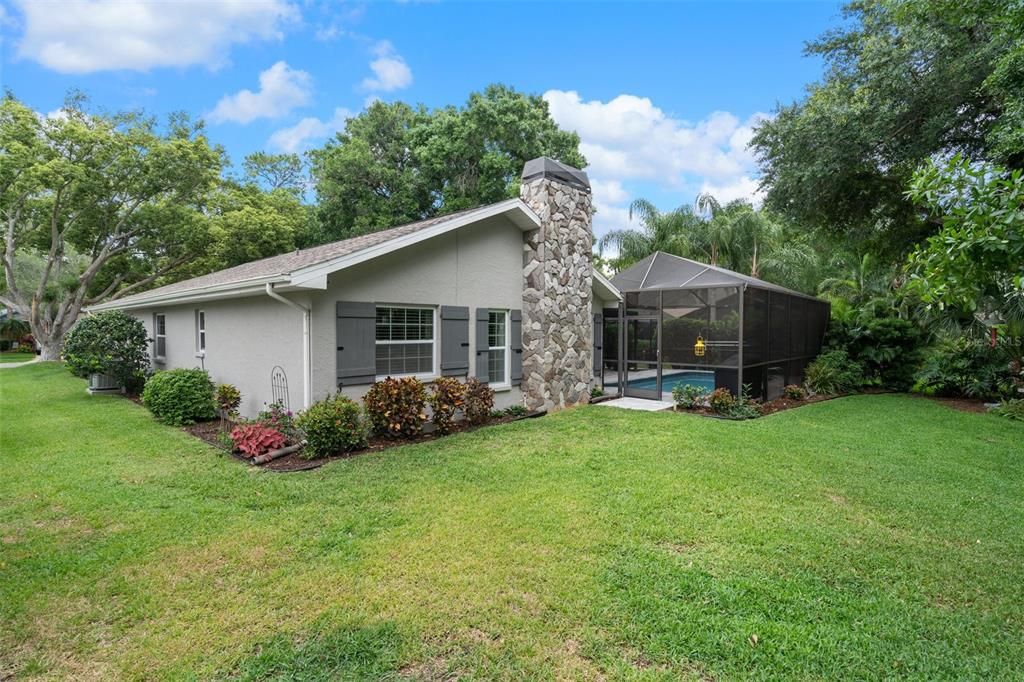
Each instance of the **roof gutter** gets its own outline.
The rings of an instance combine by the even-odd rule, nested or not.
[[[265,291],[268,296],[302,313],[303,317],[303,410],[308,409],[312,403],[311,362],[311,309],[284,297],[275,291],[272,283],[268,282],[265,285]]]

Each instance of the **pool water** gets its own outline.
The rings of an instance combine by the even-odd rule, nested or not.
[[[662,375],[662,393],[671,393],[676,385],[687,384],[703,388],[710,392],[715,389],[714,372],[694,371],[686,371]],[[629,380],[628,385],[633,388],[643,390],[657,390],[657,380],[654,376]]]

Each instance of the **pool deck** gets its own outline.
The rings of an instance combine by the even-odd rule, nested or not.
[[[644,411],[660,411],[673,408],[673,402],[625,397],[615,399],[598,403],[597,406],[612,407]]]

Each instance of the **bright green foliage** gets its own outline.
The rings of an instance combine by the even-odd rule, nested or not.
[[[419,435],[427,418],[426,411],[427,396],[425,384],[414,377],[388,378],[374,383],[363,399],[366,413],[372,433],[393,438],[410,438]]]
[[[329,145],[309,153],[318,200],[316,243],[339,239],[517,196],[519,176],[526,160],[545,155],[578,167],[584,167],[577,134],[559,130],[549,114],[547,104],[540,96],[523,94],[501,85],[491,85],[481,93],[473,93],[463,108],[448,107],[432,111],[402,103],[377,102],[346,123],[346,128]]]
[[[805,382],[809,389],[816,393],[827,394],[842,394],[858,390],[864,385],[865,381],[863,366],[851,358],[845,350],[830,350],[821,354],[805,368]]]
[[[220,190],[212,195],[209,208],[209,226],[212,244],[207,255],[195,263],[191,270],[198,274],[234,266],[294,250],[307,240],[309,209],[294,195],[283,188],[265,192],[253,185],[239,186],[224,183]]]
[[[138,679],[336,680],[421,678],[490,680],[873,679],[881,676],[924,679],[1016,679],[1024,656],[1024,561],[1022,424],[990,415],[961,413],[927,399],[870,394],[827,401],[744,422],[586,406],[420,444],[333,461],[318,470],[284,475],[255,471],[118,397],[86,395],[81,382],[53,363],[0,371],[0,446],[6,470],[0,478],[3,578],[0,582],[0,652],[10,677]]]
[[[1017,0],[982,0],[966,3],[955,0],[857,0],[846,5],[847,23],[808,45],[808,54],[823,57],[828,67],[822,81],[810,86],[807,99],[781,108],[775,117],[759,126],[752,143],[760,159],[767,206],[795,222],[861,240],[880,253],[901,254],[934,228],[920,220],[904,193],[916,167],[930,158],[962,152],[972,159],[988,159],[1018,167],[1024,164],[1022,137],[1024,108],[1024,42],[1021,37],[1024,11]]]
[[[188,369],[180,368],[155,373],[146,383],[142,396],[144,404],[158,420],[170,425],[179,426],[212,419],[216,416],[217,406],[214,395],[214,387],[207,372],[199,369]]]
[[[432,421],[439,433],[444,434],[448,433],[454,428],[456,413],[465,408],[466,400],[466,386],[453,377],[439,377],[430,384],[430,396],[428,400],[432,410]]]
[[[81,319],[65,337],[63,351],[66,366],[74,375],[85,378],[93,374],[102,374],[116,378],[123,387],[137,384],[149,365],[148,336],[143,323],[136,318],[121,311],[101,311]]]
[[[999,416],[1012,420],[1024,422],[1024,399],[1015,399],[1017,398],[1003,401],[991,409],[990,412]]]
[[[1024,174],[1020,169],[1009,172],[1002,168],[974,164],[957,155],[942,166],[929,164],[921,168],[914,178],[908,195],[942,222],[942,229],[915,251],[911,258],[912,286],[926,303],[940,307],[949,306],[972,312],[987,307],[1006,312],[1006,300],[1013,291],[1018,296],[1024,295]]]
[[[689,384],[676,384],[673,388],[672,393],[673,399],[677,407],[684,409],[692,409],[703,406],[707,402],[708,392],[706,388]]]
[[[307,442],[302,454],[307,458],[324,457],[360,448],[366,444],[366,429],[362,417],[362,411],[357,403],[342,395],[336,394],[315,403],[297,416],[296,425],[303,433]]]
[[[211,241],[201,210],[202,200],[217,180],[222,164],[222,153],[207,142],[200,128],[181,116],[172,117],[163,131],[152,120],[136,114],[98,115],[84,111],[81,100],[69,100],[60,117],[42,117],[9,94],[0,99],[0,148],[5,153],[0,168],[0,216],[12,229],[13,249],[4,257],[5,280],[0,302],[20,312],[29,322],[46,358],[56,359],[64,338],[85,306],[142,289],[193,260]],[[33,281],[18,280],[19,260],[28,257],[43,259]]]
[[[891,316],[875,317],[866,310],[862,314],[850,320],[833,319],[829,325],[826,347],[843,350],[863,368],[865,382],[897,390],[907,390],[914,384],[914,375],[921,362],[925,336],[917,325],[907,320]]]
[[[306,173],[306,167],[302,158],[297,154],[272,154],[260,151],[252,153],[245,157],[243,164],[246,179],[250,184],[258,186],[270,192],[281,190],[288,192],[297,198],[305,191],[308,180]]]

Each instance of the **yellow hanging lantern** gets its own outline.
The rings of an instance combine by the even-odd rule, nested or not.
[[[694,354],[699,357],[705,355],[706,345],[702,337],[699,334],[694,345]]]

